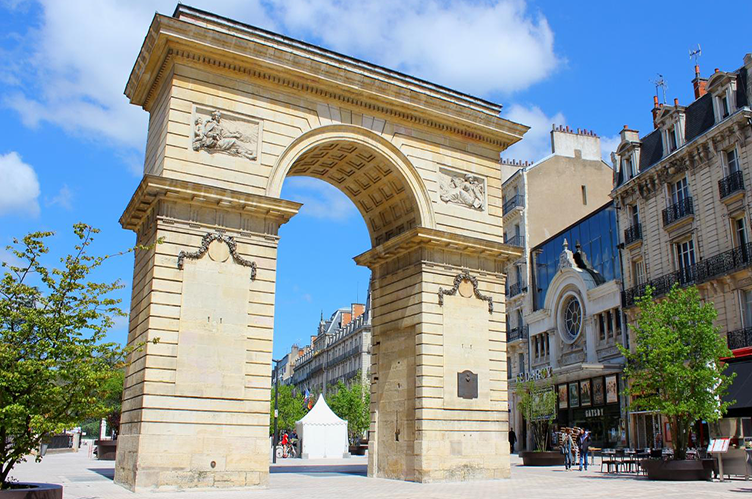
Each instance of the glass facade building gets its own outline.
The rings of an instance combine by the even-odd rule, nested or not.
[[[570,251],[575,252],[577,243],[585,254],[592,268],[600,274],[606,282],[616,279],[621,279],[621,268],[619,260],[617,220],[616,210],[612,201],[605,205],[587,217],[580,220],[532,249],[531,261],[536,262],[532,272],[535,283],[533,287],[534,297],[533,301],[535,311],[543,308],[549,286],[557,271],[560,257],[565,239],[568,243]]]

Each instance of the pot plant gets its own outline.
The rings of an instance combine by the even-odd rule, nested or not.
[[[59,268],[53,268],[45,264],[49,250],[45,242],[54,234],[47,232],[31,233],[8,248],[13,254],[11,263],[3,263],[4,272],[0,282],[0,442],[6,443],[0,450],[0,498],[62,498],[62,488],[58,485],[23,484],[11,480],[11,471],[15,465],[26,460],[50,436],[74,427],[87,418],[101,418],[107,414],[106,393],[108,383],[116,375],[126,352],[116,344],[104,342],[106,332],[111,328],[115,317],[126,315],[118,308],[119,300],[110,296],[122,284],[93,282],[90,277],[109,257],[94,257],[87,252],[98,230],[83,224],[73,226],[76,244],[73,252],[61,258]],[[37,452],[36,461],[43,457]]]
[[[653,289],[648,287],[644,295],[637,299],[638,310],[637,319],[631,327],[634,332],[634,342],[631,350],[620,347],[626,359],[625,375],[627,379],[625,394],[631,401],[631,410],[657,411],[664,417],[669,425],[674,454],[672,459],[644,460],[643,465],[649,478],[663,480],[684,480],[709,479],[713,467],[699,460],[685,460],[692,426],[699,419],[710,423],[720,420],[730,403],[722,401],[734,377],[723,374],[726,366],[721,359],[732,355],[713,323],[718,315],[712,303],[702,302],[697,287],[680,288],[676,283],[667,296],[660,300],[653,299]]]
[[[554,388],[555,384],[553,378],[548,378],[539,383],[534,379],[524,382],[518,382],[515,391],[519,399],[518,405],[529,426],[533,436],[534,450],[519,452],[525,466],[548,466],[564,464],[564,457],[562,453],[546,450],[546,446],[549,436],[549,430],[551,422],[555,417],[557,398]]]

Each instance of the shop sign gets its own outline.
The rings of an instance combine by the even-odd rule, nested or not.
[[[553,373],[552,369],[549,365],[547,367],[531,370],[524,373],[518,373],[516,380],[518,382],[525,382],[531,380],[536,380],[536,381],[552,377]]]
[[[604,411],[602,407],[598,408],[594,408],[585,410],[585,417],[588,418],[594,418],[601,417],[604,415]]]

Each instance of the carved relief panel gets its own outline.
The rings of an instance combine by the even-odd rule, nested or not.
[[[468,174],[458,172],[445,168],[439,168],[439,183],[440,199],[446,204],[456,205],[471,209],[478,211],[486,211],[486,182],[484,178]]]
[[[192,121],[192,129],[191,146],[194,151],[204,151],[211,154],[225,154],[254,161],[258,160],[259,146],[261,135],[261,122],[248,116],[219,110],[202,106],[194,106]]]

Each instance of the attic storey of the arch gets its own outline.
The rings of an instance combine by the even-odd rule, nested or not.
[[[116,481],[130,488],[251,486],[267,483],[269,468],[268,427],[278,228],[298,212],[299,204],[279,198],[283,179],[294,174],[318,178],[336,186],[353,201],[368,225],[373,248],[355,259],[372,270],[373,335],[372,358],[372,419],[369,448],[369,475],[424,482],[501,477],[509,475],[503,264],[518,251],[502,243],[499,153],[520,138],[527,128],[498,118],[499,106],[274,34],[180,5],[173,16],[155,16],[126,87],[127,98],[150,113],[144,177],[120,220],[124,227],[136,232],[138,244],[162,243],[135,257],[129,343],[160,339],[133,353],[127,373],[116,467]],[[315,264],[315,253],[300,255]]]

